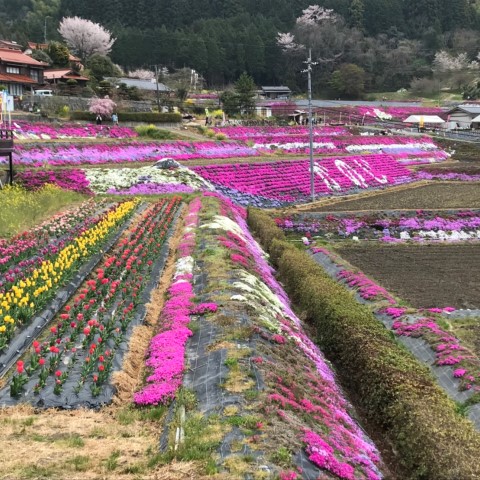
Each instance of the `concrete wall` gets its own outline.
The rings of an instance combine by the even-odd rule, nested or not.
[[[52,97],[33,95],[24,95],[22,104],[23,109],[28,111],[28,107],[33,103],[39,106],[41,110],[46,110],[51,112],[55,112],[65,105],[69,107],[71,111],[87,111],[89,107],[89,98],[62,96],[50,96]],[[119,111],[142,112],[152,112],[152,103],[149,101],[136,101],[120,100],[116,102]]]

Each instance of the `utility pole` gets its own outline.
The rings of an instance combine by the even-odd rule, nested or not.
[[[309,150],[310,154],[309,158],[310,160],[310,185],[311,201],[314,202],[315,198],[314,176],[313,153],[313,130],[312,107],[312,83],[311,79],[312,67],[318,64],[318,62],[312,62],[311,48],[309,48],[309,53],[307,61],[303,62],[308,66],[302,73],[307,73],[308,77],[308,110],[309,132],[309,140],[310,146]]]
[[[48,16],[46,16],[44,20],[44,43],[47,44],[47,19],[52,17]]]
[[[156,96],[158,112],[160,113],[160,98],[159,93],[158,74],[158,65],[154,64],[155,70],[156,88]]]

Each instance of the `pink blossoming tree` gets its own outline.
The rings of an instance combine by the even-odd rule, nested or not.
[[[94,54],[99,54],[105,56],[111,51],[111,48],[116,39],[111,37],[111,33],[98,23],[75,16],[76,17],[65,17],[61,20],[59,29],[58,30],[61,35],[70,48],[80,57],[83,62],[89,57]]]
[[[92,98],[90,104],[89,111],[96,115],[100,115],[105,118],[106,117],[111,117],[113,112],[116,107],[116,103],[109,98]]]

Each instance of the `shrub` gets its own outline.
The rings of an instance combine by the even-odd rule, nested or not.
[[[174,139],[174,135],[167,130],[162,130],[158,128],[152,124],[147,125],[142,125],[135,127],[135,131],[137,132],[140,137],[146,137],[154,139],[163,140],[167,140]]]
[[[480,466],[477,457],[480,446],[480,436],[471,423],[456,412],[455,405],[434,381],[428,369],[417,361],[412,354],[398,344],[392,336],[374,316],[369,308],[358,303],[348,290],[327,275],[324,271],[309,255],[283,240],[283,233],[265,213],[249,209],[248,224],[267,248],[278,266],[279,276],[296,305],[306,313],[308,321],[316,327],[318,342],[325,353],[335,361],[349,387],[357,393],[358,400],[367,415],[384,430],[397,453],[400,461],[409,472],[409,478],[445,480],[479,478]]]
[[[218,133],[215,137],[217,140],[222,141],[226,140],[226,138],[227,138],[225,134]]]
[[[145,112],[118,112],[120,122],[125,121],[134,122],[157,123],[181,123],[181,115],[176,113],[167,113]],[[96,116],[87,112],[77,111],[72,113],[71,118],[74,120],[79,120],[94,121]]]

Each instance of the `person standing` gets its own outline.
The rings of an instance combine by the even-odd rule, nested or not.
[[[113,113],[112,116],[112,121],[114,126],[118,126],[119,121],[118,116],[116,113]]]
[[[102,123],[102,116],[99,114],[97,114],[96,119],[96,123],[97,125],[101,125]]]

